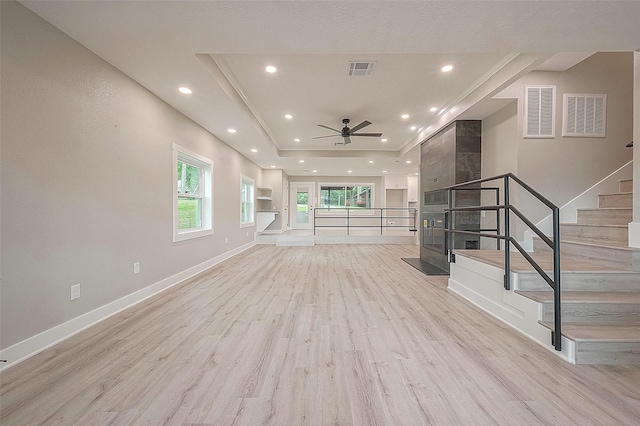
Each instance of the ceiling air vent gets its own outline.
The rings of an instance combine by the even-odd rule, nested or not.
[[[524,138],[555,138],[555,86],[525,86],[525,103]]]
[[[349,63],[348,76],[368,76],[372,73],[374,68],[375,62],[353,61]]]
[[[563,127],[563,136],[572,137],[605,137],[606,129],[606,104],[607,96],[603,94],[565,94],[563,97],[564,102]]]

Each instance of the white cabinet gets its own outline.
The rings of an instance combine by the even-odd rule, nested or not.
[[[407,176],[407,192],[408,192],[407,196],[408,202],[417,202],[418,200],[418,194],[419,192],[418,187],[419,185],[418,180],[418,176],[413,175],[415,176]]]
[[[407,189],[407,175],[385,175],[385,189]]]

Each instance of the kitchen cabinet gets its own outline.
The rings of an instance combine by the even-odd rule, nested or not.
[[[385,189],[407,189],[407,175],[385,175]]]

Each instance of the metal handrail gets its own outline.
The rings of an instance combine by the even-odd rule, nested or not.
[[[313,210],[313,218],[314,216],[313,227],[314,235],[316,235],[316,228],[345,228],[348,236],[351,228],[379,228],[382,236],[384,228],[409,228],[409,232],[417,232],[417,208],[360,208],[354,209],[346,207],[318,207]],[[317,219],[346,219],[346,225],[317,225]],[[380,220],[379,225],[352,225],[350,220],[359,220],[357,219]],[[399,219],[412,221],[412,224],[406,225],[385,225],[385,219]],[[383,215],[387,210],[405,212],[410,213],[410,216],[391,216]],[[318,211],[332,212],[330,211],[346,211],[346,215],[317,215]],[[364,212],[369,211],[373,213],[379,210],[379,214],[351,215],[351,211]]]
[[[561,329],[561,288],[559,208],[549,200],[520,179],[512,173],[508,173],[492,177],[476,180],[446,187],[431,192],[447,190],[449,207],[445,210],[445,253],[450,255],[451,240],[452,234],[468,234],[497,239],[499,244],[500,240],[504,241],[505,266],[504,289],[511,290],[511,244],[515,247],[548,284],[554,291],[554,329],[551,334],[551,343],[557,351],[561,351],[562,334]],[[525,250],[510,233],[510,213],[514,213],[519,218],[547,244],[553,251],[553,280],[544,270]],[[552,210],[553,224],[552,239],[547,236],[530,220],[510,202],[510,178],[541,202]],[[504,211],[504,235],[496,235],[472,231],[455,230],[451,225],[455,222],[449,218],[449,214],[459,211],[486,211]],[[470,186],[492,181],[503,179],[504,189],[504,203],[499,205],[499,199],[494,206],[481,206],[453,207],[453,197],[454,191],[463,190],[482,190],[480,186],[472,188]],[[499,216],[497,222],[497,229],[501,225]]]

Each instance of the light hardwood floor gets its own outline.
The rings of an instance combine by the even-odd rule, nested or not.
[[[417,425],[492,424],[631,425],[640,423],[640,366],[576,366],[567,363],[447,290],[447,277],[426,277],[399,258],[419,256],[417,246],[342,245],[305,247],[257,246],[172,289],[117,315],[0,374],[1,425],[61,424],[66,425],[210,424],[215,425]]]

